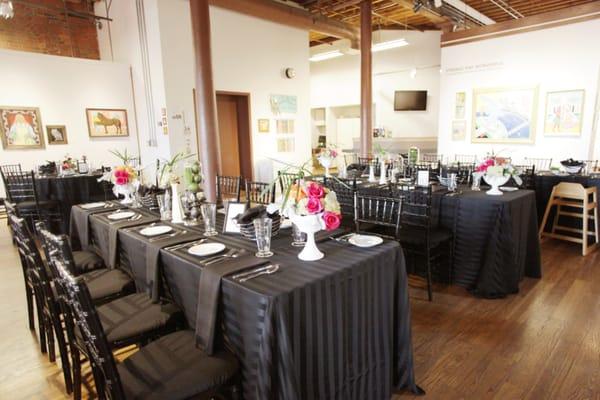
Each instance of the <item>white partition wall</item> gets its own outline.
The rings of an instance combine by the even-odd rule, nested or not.
[[[598,90],[598,69],[600,65],[600,53],[597,39],[600,35],[600,19],[590,21],[442,48],[442,65],[443,73],[441,79],[438,147],[440,152],[451,154],[477,154],[481,156],[493,150],[517,160],[527,157],[553,158],[556,163],[564,158],[587,159],[598,156],[591,153],[594,111]],[[536,131],[534,144],[482,144],[472,143],[471,135],[472,123],[473,89],[514,86],[539,86],[538,103],[535,112]],[[585,97],[581,135],[574,137],[552,137],[544,134],[544,117],[547,93],[552,91],[585,89]],[[455,97],[457,92],[466,92],[466,137],[461,140],[452,140],[452,126]]]

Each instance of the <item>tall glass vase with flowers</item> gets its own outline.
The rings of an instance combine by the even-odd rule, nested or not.
[[[194,154],[186,154],[183,152],[178,153],[169,160],[162,160],[162,164],[158,181],[161,187],[170,188],[171,192],[171,200],[172,204],[171,211],[171,222],[176,223],[184,223],[184,214],[181,201],[181,195],[179,192],[179,188],[181,181],[177,169],[179,163],[194,156]]]
[[[325,169],[325,176],[330,178],[330,168],[338,155],[338,153],[333,146],[329,146],[323,149],[322,149],[317,158],[319,162]]]

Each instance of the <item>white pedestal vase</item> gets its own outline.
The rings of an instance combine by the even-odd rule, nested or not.
[[[344,154],[338,154],[337,160],[338,172],[338,177],[341,178],[347,178],[347,167],[345,158]]]
[[[503,195],[503,192],[499,190],[499,187],[507,183],[511,176],[493,176],[483,175],[483,179],[492,187],[485,193],[488,195],[494,195],[496,196]]]
[[[329,167],[330,169],[332,163],[332,159],[328,157],[318,157],[318,160],[320,163],[325,169],[325,177],[331,177],[329,170]]]
[[[386,165],[384,161],[383,160],[380,164],[380,176],[379,183],[380,185],[384,185],[387,184],[387,176]]]
[[[302,251],[298,254],[298,258],[304,261],[315,261],[323,258],[324,254],[317,248],[314,236],[316,232],[325,229],[325,224],[320,214],[309,215],[305,216],[296,215],[294,211],[291,210],[287,213],[290,219],[298,228],[302,232],[306,234],[306,242]]]
[[[178,192],[179,184],[171,184],[171,190],[172,212],[172,216],[171,223],[184,223],[183,217],[183,213],[181,205],[181,201],[180,196]]]
[[[120,201],[121,204],[126,205],[133,203],[133,195],[136,189],[132,182],[124,185],[120,185],[114,184],[113,187],[113,193],[118,197],[120,195],[124,196],[124,199]]]
[[[368,181],[374,183],[372,182],[377,182],[377,180],[375,176],[375,166],[371,164],[370,166],[369,164],[369,176]]]

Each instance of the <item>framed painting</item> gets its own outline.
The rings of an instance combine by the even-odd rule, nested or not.
[[[68,144],[66,126],[62,125],[46,125],[46,131],[47,141],[49,145]]]
[[[270,131],[270,120],[268,119],[258,119],[258,131],[261,133],[269,133]]]
[[[455,141],[465,140],[467,126],[466,125],[466,120],[456,120],[452,121],[452,140]]]
[[[455,95],[454,119],[459,120],[461,120],[465,118],[466,102],[466,92],[457,92]]]
[[[0,107],[0,131],[3,150],[38,149],[44,148],[44,143],[40,113],[39,108],[23,107],[8,107]]]
[[[105,109],[87,108],[86,111],[88,126],[89,136],[93,138],[102,137],[124,137],[129,136],[127,113],[126,109]]]
[[[297,100],[297,96],[285,95],[271,95],[270,100],[271,110],[274,115],[287,114],[296,114],[298,109]]]
[[[546,96],[546,103],[544,119],[544,132],[545,136],[580,136],[582,131],[582,123],[585,92],[582,88],[581,90],[568,90],[564,91],[548,92]]]
[[[473,108],[471,134],[473,143],[506,143],[527,144],[534,143],[535,137],[538,86],[533,87],[519,87],[484,89],[474,89],[473,94]]]

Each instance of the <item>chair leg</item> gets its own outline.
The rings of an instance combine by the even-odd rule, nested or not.
[[[432,284],[431,263],[430,250],[428,247],[426,253],[427,283],[428,297],[428,301],[432,302]]]
[[[45,330],[47,338],[48,351],[49,361],[54,363],[56,360],[55,346],[54,337],[54,331],[53,324],[50,318],[46,315],[45,322]]]
[[[46,354],[47,352],[47,347],[46,336],[47,338],[46,330],[47,328],[44,320],[43,307],[39,305],[38,296],[35,296],[36,302],[36,308],[38,320],[38,333],[40,344],[40,349],[41,353]]]
[[[65,338],[63,329],[60,320],[53,320],[54,330],[59,349],[59,353],[61,360],[61,365],[63,372],[66,390],[68,394],[72,393],[73,389],[73,385],[68,351],[67,344]]]
[[[26,296],[27,307],[28,317],[29,329],[34,331],[35,327],[34,302],[33,294],[32,290],[26,282],[25,286]]]
[[[81,374],[81,364],[80,355],[79,351],[74,347],[76,346],[71,346],[72,371],[73,377],[73,396],[74,400],[81,400],[81,388],[82,384],[81,379],[82,379]]]

